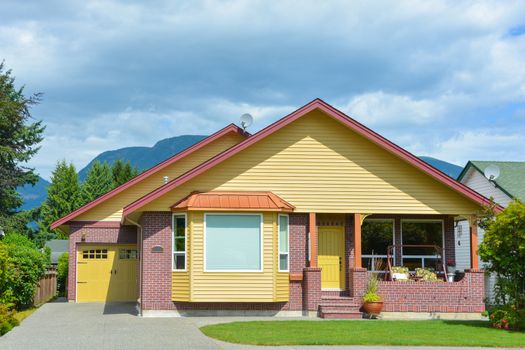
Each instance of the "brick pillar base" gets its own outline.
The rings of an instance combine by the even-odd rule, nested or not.
[[[361,298],[364,294],[366,290],[369,276],[366,268],[351,268],[349,271],[349,285],[351,296],[358,298]]]
[[[470,284],[470,290],[469,288],[471,302],[479,308],[480,312],[485,311],[485,271],[481,269],[466,269],[464,279],[467,279]]]
[[[303,292],[303,310],[318,311],[318,306],[321,300],[321,268],[304,267]]]

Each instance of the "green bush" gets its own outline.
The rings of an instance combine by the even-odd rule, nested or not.
[[[7,235],[0,243],[0,282],[0,303],[5,305],[9,309],[13,307],[17,309],[22,309],[32,305],[36,286],[40,279],[44,274],[49,263],[49,253],[44,250],[39,250],[29,238],[20,234],[12,233]]]
[[[61,254],[58,259],[57,274],[57,281],[58,287],[57,285],[58,291],[60,296],[65,296],[66,291],[66,287],[68,276],[68,259],[69,255],[66,251],[65,253]]]
[[[525,305],[514,305],[510,304],[507,305],[496,307],[488,311],[489,319],[492,326],[496,328],[512,330],[519,331],[525,330]]]
[[[8,332],[14,327],[19,325],[19,324],[18,320],[14,317],[15,311],[9,309],[6,305],[0,304],[0,336],[3,335]]]
[[[516,199],[506,208],[493,219],[486,220],[486,229],[483,241],[480,246],[479,250],[481,258],[488,263],[487,270],[494,273],[498,276],[495,292],[498,304],[516,305],[525,299],[525,204]]]

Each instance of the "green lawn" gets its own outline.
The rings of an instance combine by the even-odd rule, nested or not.
[[[236,322],[204,326],[200,329],[207,336],[228,342],[245,344],[266,345],[371,345],[446,346],[525,347],[525,333],[512,332],[489,328],[487,322],[481,321],[402,321],[360,320],[338,321],[268,321]]]

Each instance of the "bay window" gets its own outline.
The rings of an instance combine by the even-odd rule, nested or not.
[[[234,272],[253,271],[262,271],[262,215],[258,214],[205,214],[205,223],[204,244],[205,256],[204,267],[205,271],[230,271]]]
[[[289,228],[288,215],[279,215],[278,230],[278,235],[279,257],[279,271],[284,272],[289,272]]]
[[[186,232],[186,214],[178,214],[173,216],[173,254],[172,269],[175,271],[186,271],[186,239],[187,241]]]

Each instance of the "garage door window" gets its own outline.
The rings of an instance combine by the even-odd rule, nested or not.
[[[90,250],[83,250],[82,253],[83,255],[83,259],[107,259],[107,249],[92,249]]]
[[[132,260],[137,259],[137,250],[133,249],[120,249],[119,252],[119,259],[124,260]]]

